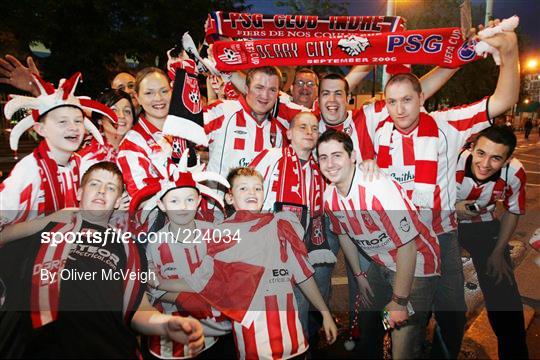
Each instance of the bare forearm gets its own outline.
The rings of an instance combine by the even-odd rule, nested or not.
[[[0,234],[0,244],[5,244],[34,234],[44,229],[50,221],[47,217],[36,218],[36,219],[11,225],[7,225]]]
[[[144,295],[140,305],[133,317],[131,323],[131,327],[138,332],[145,335],[158,335],[162,336],[167,335],[166,328],[170,315],[164,315],[151,306],[146,296]]]
[[[491,118],[493,118],[503,113],[516,103],[518,101],[520,84],[519,65],[519,56],[517,48],[517,40],[514,33],[507,35],[507,40],[510,45],[506,48],[500,49],[501,63],[499,69],[499,75],[496,88],[493,94],[490,98],[489,105],[489,114]]]
[[[169,279],[159,279],[159,281],[158,290],[162,290],[164,291],[176,293],[188,291],[193,291],[184,279],[177,279],[173,280]]]
[[[517,226],[519,219],[519,215],[513,214],[507,211],[502,215],[501,221],[498,240],[495,247],[494,251],[503,251],[510,240]]]
[[[362,271],[359,264],[359,255],[358,250],[356,246],[352,241],[348,235],[338,235],[339,241],[344,254],[346,259],[350,266],[353,273],[357,274]]]
[[[406,298],[410,296],[410,291],[414,277],[416,262],[416,255],[417,249],[415,241],[413,240],[408,243],[400,247],[397,252],[396,277],[393,291],[395,295]]]
[[[359,85],[363,80],[371,71],[373,68],[372,66],[364,65],[359,65],[352,67],[348,74],[346,75],[346,79],[348,83],[351,90],[351,91]]]
[[[316,283],[312,276],[298,285],[306,297],[315,308],[321,312],[328,312],[329,310],[321,295]]]

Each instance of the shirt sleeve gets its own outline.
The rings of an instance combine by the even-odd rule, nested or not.
[[[506,191],[506,196],[503,205],[507,211],[517,215],[521,215],[525,214],[526,192],[525,193],[526,183],[526,175],[524,168],[520,162],[514,159],[510,165],[509,165]],[[505,171],[504,167],[502,171]]]
[[[121,143],[117,159],[117,164],[122,172],[127,191],[130,196],[133,196],[147,184],[147,180],[158,177],[157,171],[153,171],[154,166],[151,160],[148,156],[146,150],[127,139],[126,139]]]
[[[437,122],[438,126],[457,136],[456,148],[462,148],[470,137],[475,134],[492,125],[488,112],[488,107],[489,97],[485,97],[484,99],[470,104],[452,108],[447,110],[429,113]]]
[[[25,157],[18,163],[15,166],[7,178],[0,185],[0,231],[4,226],[24,221],[29,218],[35,218],[38,214],[38,197],[41,181],[39,171],[32,158]]]
[[[204,124],[204,129],[209,139],[209,143],[213,142],[215,138],[217,133],[221,128],[224,121],[224,108],[223,110],[224,103],[221,101],[216,101],[206,108],[205,109],[203,114]]]

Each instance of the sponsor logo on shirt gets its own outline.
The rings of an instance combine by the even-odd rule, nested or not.
[[[269,283],[273,284],[274,283],[281,283],[290,282],[291,278],[289,274],[289,270],[284,268],[278,268],[276,269],[272,269],[272,277],[269,281]]]
[[[250,163],[250,162],[247,161],[246,158],[241,158],[239,161],[239,166],[242,167],[248,167]]]
[[[246,135],[247,133],[246,131],[242,130],[235,130],[234,133],[242,135]]]
[[[408,182],[414,181],[415,177],[414,172],[409,170],[407,171],[399,174],[392,172],[391,174],[392,178],[393,178],[401,184]]]
[[[355,238],[355,241],[360,247],[365,248],[376,248],[385,246],[390,240],[389,236],[384,232],[381,232],[378,236],[378,237],[371,239],[359,238]]]

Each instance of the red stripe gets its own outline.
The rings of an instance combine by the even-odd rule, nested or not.
[[[158,249],[160,256],[160,260],[162,264],[166,264],[173,263],[174,261],[171,250],[168,243],[162,243],[158,248]]]
[[[161,337],[159,336],[149,336],[148,339],[148,345],[152,353],[159,356],[160,355],[162,355],[161,346]]]
[[[358,218],[356,217],[355,210],[352,210],[352,216],[350,216],[349,210],[345,210],[345,213],[348,221],[347,221],[351,231],[355,234],[358,235],[363,234]],[[349,209],[355,209],[354,203],[353,203],[352,199],[349,199]],[[344,209],[347,207],[343,206]]]
[[[425,160],[415,160],[416,167],[415,176],[415,182],[417,183],[432,184],[436,184],[437,180],[437,175],[438,165],[437,161]]]
[[[369,232],[373,232],[380,231],[380,229],[375,222],[369,211],[367,211],[368,208],[366,202],[366,190],[364,186],[359,186],[359,197],[360,209],[356,210],[362,218],[364,224]]]
[[[408,201],[404,201],[411,219],[415,227],[420,234],[421,235],[416,238],[417,250],[423,254],[424,260],[424,274],[432,274],[439,271],[439,265],[440,249],[436,237],[432,236],[426,225],[421,221],[417,212],[413,205],[411,205]]]
[[[456,173],[456,180],[458,184],[462,184],[465,175],[465,171],[463,170],[458,170]]]
[[[526,178],[526,174],[523,168],[521,168],[516,172],[515,176],[520,180],[520,186],[518,198],[518,204],[520,212],[520,213],[524,213],[525,211],[526,191],[525,192]]]
[[[264,158],[269,151],[267,148],[266,150],[264,150],[254,158],[250,164],[250,167],[254,168],[258,166],[259,164]],[[266,176],[263,177],[266,178]]]
[[[48,294],[49,296],[49,300],[51,315],[53,320],[57,318],[59,298],[60,297],[59,288],[60,281],[59,274],[60,266],[65,265],[66,264],[59,264],[59,268],[55,271],[57,274],[57,280],[53,283],[48,285],[50,289]],[[66,242],[62,242],[62,243],[58,245],[55,251],[53,256],[53,260],[62,259],[62,253],[66,245]]]
[[[216,130],[220,129],[221,128],[224,121],[224,115],[222,115],[217,118],[204,125],[204,129],[206,133],[206,134],[210,134]]]
[[[469,118],[457,120],[449,121],[448,122],[449,125],[452,126],[459,131],[464,131],[468,130],[472,128],[477,124],[487,121],[487,113],[484,111],[482,111]]]
[[[440,188],[438,185],[435,187],[434,198],[434,206],[432,210],[432,225],[433,229],[436,234],[441,234],[445,232],[442,223],[441,197],[440,196]],[[444,210],[447,211],[451,211],[449,210]],[[428,210],[424,210],[422,211],[426,211]]]
[[[265,296],[265,302],[267,326],[271,351],[273,359],[279,359],[283,357],[283,338],[281,328],[281,324],[279,316],[279,309],[277,297],[275,294],[270,296]]]
[[[299,346],[298,339],[298,330],[296,325],[297,313],[294,304],[294,299],[292,293],[287,293],[287,324],[289,332],[291,339],[291,354],[297,354]]]
[[[254,151],[259,152],[260,152],[263,150],[264,146],[264,138],[263,127],[257,125],[256,127],[255,142]]]
[[[245,148],[245,139],[237,138],[235,138],[234,145],[234,149],[237,150],[244,150]]]
[[[239,127],[246,127],[246,120],[244,114],[244,112],[240,111],[238,113],[237,111],[236,122],[236,126]]]
[[[353,112],[353,121],[356,132],[357,139],[362,160],[373,159],[375,158],[375,152],[372,140],[369,134],[366,124],[366,118],[365,114],[363,110]]]
[[[392,222],[379,200],[374,196],[372,202],[373,206],[373,210],[377,211],[377,213],[386,231],[393,242],[397,247],[403,245],[401,239],[395,229]]]
[[[483,191],[483,188],[481,187],[475,187],[477,186],[473,184],[471,190],[467,196],[467,200],[475,200],[479,199]]]
[[[403,166],[410,166],[415,165],[414,147],[412,135],[411,137],[407,137],[403,136],[402,139]]]
[[[250,328],[246,328],[242,326],[242,334],[244,346],[245,358],[248,359],[257,359],[258,357],[257,343],[255,333],[255,322],[253,322]],[[237,350],[238,348],[238,342],[237,344]]]
[[[383,145],[379,145],[379,150],[377,156],[377,165],[381,168],[385,169],[390,167],[392,164],[392,158],[390,155],[390,150],[389,146]]]

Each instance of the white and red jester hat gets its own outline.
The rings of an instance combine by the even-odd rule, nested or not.
[[[12,130],[10,136],[10,146],[13,151],[17,151],[19,138],[24,132],[32,127],[45,114],[59,107],[66,106],[71,106],[81,109],[83,112],[88,111],[97,112],[109,118],[115,125],[117,122],[117,117],[113,110],[105,105],[86,97],[76,96],[74,94],[76,86],[82,77],[81,73],[77,72],[69,80],[61,79],[57,90],[52,84],[45,81],[35,74],[32,74],[41,94],[37,97],[32,97],[16,95],[10,95],[11,99],[6,104],[4,108],[4,114],[9,120],[18,111],[22,109],[32,109],[31,114],[18,122]],[[96,127],[89,119],[85,117],[84,124],[85,128],[97,139],[100,144],[104,144],[102,136]]]
[[[145,222],[151,212],[157,209],[157,201],[162,199],[169,191],[179,188],[190,187],[195,189],[202,195],[212,199],[224,209],[223,196],[217,191],[207,186],[202,184],[202,182],[210,181],[219,183],[227,188],[230,188],[228,181],[218,173],[206,171],[202,171],[203,165],[199,165],[189,168],[187,167],[188,151],[184,151],[178,165],[171,165],[168,170],[169,174],[169,178],[153,182],[145,186],[134,195],[130,202],[129,213],[133,215],[138,209],[140,204],[144,202],[143,208],[143,212],[141,216],[141,221]]]

